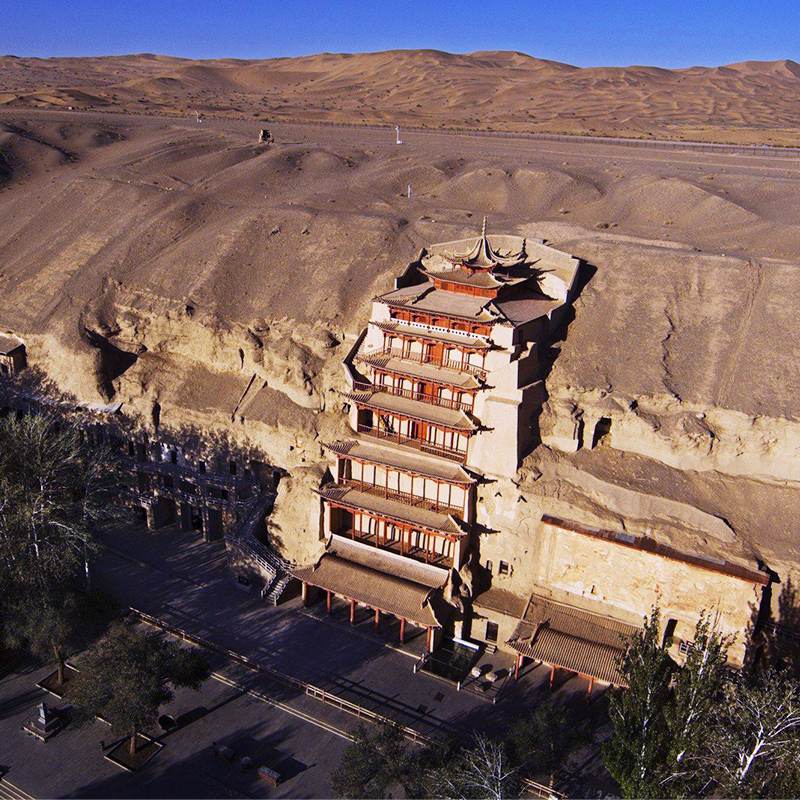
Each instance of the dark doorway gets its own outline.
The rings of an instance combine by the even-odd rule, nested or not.
[[[611,428],[611,418],[602,417],[597,423],[595,427],[593,441],[593,447],[597,446],[600,442],[610,434]]]
[[[499,628],[497,623],[491,621],[487,621],[486,628],[486,641],[489,642],[496,643],[498,638],[498,634]]]
[[[219,539],[223,537],[224,533],[222,514],[220,510],[212,508],[208,508],[208,521],[207,530],[204,531],[208,541]]]
[[[202,514],[201,510],[191,505],[191,526],[192,530],[203,531],[203,523]]]

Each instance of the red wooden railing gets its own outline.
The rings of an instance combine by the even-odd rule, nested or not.
[[[398,433],[389,432],[375,427],[369,426],[363,423],[359,423],[357,429],[359,433],[365,433],[383,439],[389,440],[399,444],[407,445],[424,452],[443,457],[452,460],[458,461],[463,463],[466,458],[466,452],[460,452],[454,449],[430,443],[423,440],[410,438],[403,436]]]
[[[460,372],[466,372],[477,376],[484,379],[487,371],[483,368],[467,363],[454,361],[443,356],[436,357],[420,354],[404,354],[400,349],[389,347],[363,352],[360,357],[365,359],[373,357],[390,356],[409,361],[436,366]]]
[[[461,401],[450,398],[442,398],[438,396],[416,390],[406,389],[384,384],[377,384],[355,381],[353,388],[357,391],[382,392],[411,399],[446,408],[471,412],[474,404],[474,397],[469,401]]]

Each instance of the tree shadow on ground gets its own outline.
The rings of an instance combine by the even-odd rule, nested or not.
[[[270,796],[298,790],[289,783],[308,771],[314,764],[306,764],[296,758],[296,750],[286,741],[292,734],[293,723],[289,722],[278,728],[266,731],[266,724],[258,724],[224,732],[216,739],[212,735],[198,740],[196,746],[188,756],[174,761],[170,758],[171,742],[138,772],[118,774],[86,785],[68,796],[97,798],[120,797],[140,798],[243,797]],[[326,777],[320,774],[300,791],[301,796],[331,796]],[[261,765],[278,772],[281,780],[276,790],[257,774]],[[224,745],[234,753],[233,761],[217,755],[217,749]],[[244,757],[251,759],[251,765],[241,763]]]

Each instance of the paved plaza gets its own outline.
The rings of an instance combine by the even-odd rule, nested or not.
[[[405,653],[399,649],[395,632],[386,621],[382,637],[374,635],[373,615],[365,610],[357,618],[360,624],[350,627],[348,613],[344,605],[329,619],[322,604],[305,609],[298,597],[274,607],[265,606],[257,594],[240,591],[226,565],[222,543],[205,543],[194,535],[171,527],[152,532],[139,527],[104,535],[108,548],[101,554],[93,571],[93,583],[115,599],[285,674],[307,682],[425,734],[502,728],[524,705],[537,702],[549,694],[549,669],[543,666],[527,666],[517,684],[510,678],[495,705],[468,687],[459,692],[452,683],[412,670],[419,651],[419,640],[412,639]],[[583,679],[572,678],[559,689],[565,695],[585,693],[588,684]],[[504,653],[483,657],[494,666],[511,671],[514,660]]]
[[[306,609],[297,597],[275,608],[266,606],[257,594],[241,591],[226,566],[224,547],[169,528],[154,532],[135,527],[103,535],[105,546],[92,569],[93,585],[125,604],[288,676],[310,683],[341,699],[427,735],[468,735],[473,729],[499,735],[514,718],[549,695],[549,668],[529,665],[518,682],[508,679],[494,704],[472,681],[458,691],[454,684],[414,670],[421,648],[420,637],[411,636],[406,648],[400,648],[393,625],[388,620],[376,634],[371,613],[359,614],[356,627],[349,624],[349,610],[342,603],[329,618],[323,603]],[[218,653],[208,654],[214,673],[198,693],[181,689],[165,712],[180,723],[174,731],[152,731],[166,746],[136,774],[128,774],[103,757],[99,742],[112,743],[108,727],[99,722],[82,730],[67,729],[43,745],[19,730],[45,696],[57,707],[65,705],[35,686],[52,668],[19,663],[0,671],[0,764],[13,784],[35,797],[325,797],[331,794],[328,781],[358,720],[356,716]],[[253,772],[213,757],[214,740],[281,772],[285,780],[274,790]],[[557,694],[582,702],[586,681],[575,678],[556,685]],[[511,669],[513,659],[502,653],[482,657],[496,669]],[[600,691],[586,710],[594,717],[601,716],[605,701]]]
[[[166,746],[136,774],[130,774],[103,757],[101,742],[108,748],[114,740],[107,725],[97,722],[85,729],[66,728],[44,744],[20,730],[43,700],[56,709],[67,705],[35,686],[53,667],[36,667],[25,661],[0,678],[0,762],[10,782],[34,797],[321,797],[330,796],[329,776],[349,741],[212,678],[198,692],[178,689],[174,700],[162,710],[177,722],[176,728],[158,737]],[[275,789],[260,779],[254,769],[244,771],[238,763],[230,764],[213,755],[213,741],[231,747],[238,756],[248,756],[257,764],[276,769],[284,779]]]

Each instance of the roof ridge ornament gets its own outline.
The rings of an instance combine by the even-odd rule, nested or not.
[[[525,259],[525,239],[522,240],[522,247],[516,252],[511,251],[502,254],[492,248],[487,235],[487,216],[484,215],[480,235],[472,249],[465,253],[443,253],[444,257],[453,264],[470,269],[491,271],[497,267],[509,267],[522,263]]]

